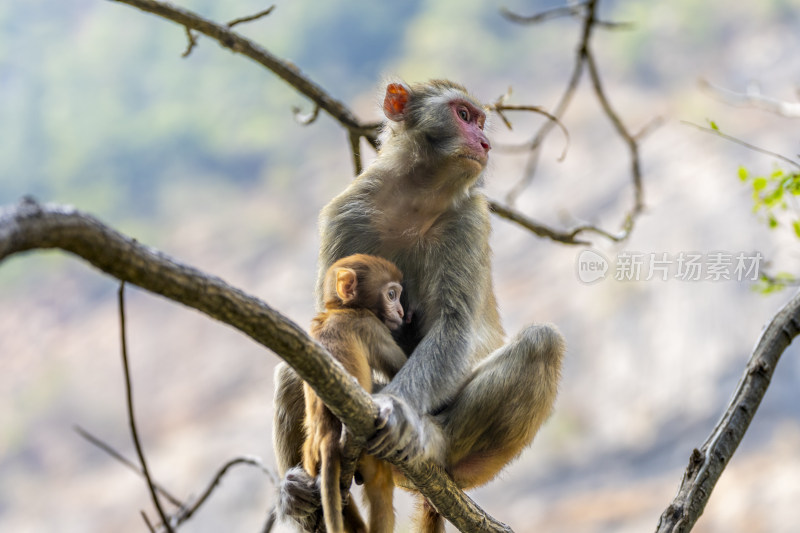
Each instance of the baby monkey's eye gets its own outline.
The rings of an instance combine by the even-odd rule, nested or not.
[[[464,107],[460,107],[458,111],[458,116],[465,122],[469,122],[470,116],[468,109]]]

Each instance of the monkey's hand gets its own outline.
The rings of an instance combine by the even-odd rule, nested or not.
[[[282,515],[291,518],[301,525],[304,531],[315,531],[322,520],[321,495],[317,478],[312,477],[300,466],[296,466],[288,470],[280,486],[280,511]]]
[[[440,428],[428,417],[419,415],[402,399],[394,396],[383,394],[378,394],[372,397],[380,409],[376,424],[376,433],[368,440],[366,449],[369,454],[385,460],[415,461],[433,459],[441,463],[444,455],[444,438]]]

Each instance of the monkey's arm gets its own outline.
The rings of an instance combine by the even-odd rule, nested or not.
[[[367,344],[370,348],[369,353],[371,367],[377,370],[385,375],[387,379],[392,379],[407,361],[408,357],[392,336],[390,330],[383,324],[376,320],[372,319],[368,324],[363,324],[362,334],[364,338],[369,339]]]
[[[437,407],[449,397],[438,394],[446,390],[456,391],[469,369],[468,344],[465,336],[460,335],[448,338],[444,333],[448,328],[457,332],[458,322],[453,323],[451,318],[442,320],[437,324],[439,331],[429,332],[397,375],[374,399],[379,408],[377,431],[367,444],[367,452],[382,459],[399,459],[409,461],[432,459],[442,463],[444,458],[445,441],[440,429],[427,415],[432,407]]]
[[[482,196],[476,196],[458,212],[453,214],[443,228],[438,242],[430,247],[424,261],[417,265],[417,274],[410,276],[417,286],[413,288],[416,300],[423,302],[424,335],[407,362],[383,392],[402,398],[419,413],[428,414],[446,404],[463,384],[472,367],[472,362],[502,344],[502,329],[499,323],[493,291],[488,237],[489,229],[488,211]]]
[[[413,278],[420,281],[417,293],[425,296],[429,306],[424,310],[427,331],[408,361],[376,399],[381,409],[381,421],[386,423],[369,443],[369,452],[383,458],[395,456],[436,458],[441,455],[443,442],[440,432],[427,415],[447,404],[469,377],[475,352],[488,352],[502,343],[502,329],[499,323],[491,281],[490,253],[488,243],[489,222],[483,198],[478,196],[446,229],[436,249],[427,254],[431,261],[418,267],[424,274]],[[418,439],[412,438],[410,428],[415,427]]]

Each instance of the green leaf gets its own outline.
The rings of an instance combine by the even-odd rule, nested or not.
[[[720,132],[718,125],[713,121],[709,120],[709,122],[711,129],[718,132],[719,130]]]
[[[776,218],[771,214],[768,217],[768,225],[770,229],[774,229],[778,226],[778,222]]]
[[[753,187],[754,191],[758,191],[762,190],[766,187],[767,183],[767,179],[764,177],[758,177],[753,180]]]
[[[765,206],[769,207],[773,207],[781,201],[783,194],[784,188],[778,187],[766,194],[765,194],[763,199]]]
[[[800,195],[800,172],[792,175],[788,181],[787,189],[791,194],[796,195]]]
[[[800,238],[800,220],[794,220],[793,223],[793,228],[795,233],[798,238]]]
[[[744,182],[745,181],[746,181],[748,177],[748,173],[747,169],[743,166],[739,166],[738,171],[738,175],[740,180]]]

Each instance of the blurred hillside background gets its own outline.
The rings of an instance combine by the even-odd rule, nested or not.
[[[308,128],[297,124],[290,109],[313,107],[270,72],[202,37],[189,58],[181,59],[187,40],[181,27],[118,3],[96,0],[0,2],[0,205],[14,204],[23,195],[76,206],[132,237],[262,298],[305,328],[312,316],[318,210],[349,183],[352,173],[346,134],[324,115]],[[517,463],[473,496],[489,513],[521,532],[650,532],[677,489],[692,448],[701,444],[723,411],[763,326],[793,292],[759,295],[747,281],[648,281],[581,283],[575,272],[581,250],[542,239],[502,219],[492,218],[495,280],[502,318],[510,335],[531,321],[554,321],[567,337],[569,351],[556,412]],[[596,31],[593,45],[609,99],[632,132],[661,116],[664,123],[641,142],[646,208],[629,240],[617,245],[596,237],[591,248],[611,258],[622,252],[761,252],[773,271],[800,272],[798,241],[785,226],[771,232],[752,211],[751,190],[737,179],[738,166],[769,174],[777,161],[680,123],[714,121],[725,133],[794,158],[800,149],[800,122],[755,109],[730,107],[699,87],[700,78],[741,93],[754,80],[772,97],[796,102],[800,80],[800,4],[797,0],[641,2],[603,1],[602,19],[633,23],[626,31]],[[0,266],[0,531],[145,532],[139,511],[150,507],[144,482],[72,431],[79,424],[133,459],[125,411],[114,281],[60,252],[16,256]],[[387,74],[414,81],[440,76],[460,81],[487,103],[514,87],[511,103],[555,107],[572,68],[581,23],[565,18],[526,28],[500,17],[500,3],[477,0],[294,2],[278,0],[272,15],[236,29],[295,65],[366,120],[379,120],[377,101]],[[128,336],[139,430],[156,480],[184,499],[201,491],[220,465],[237,454],[256,454],[272,465],[272,369],[279,359],[242,335],[183,307],[131,288],[128,292]],[[800,519],[800,349],[787,349],[748,435],[724,474],[695,532],[794,532]],[[584,220],[615,230],[632,203],[628,153],[598,105],[585,77],[564,122],[572,139],[566,161],[558,162],[565,138],[555,129],[547,140],[536,179],[517,200],[518,210],[556,227]],[[181,532],[257,531],[274,499],[274,485],[257,470],[242,467],[227,476],[213,499]],[[495,146],[485,189],[500,200],[521,177],[525,159],[498,147],[530,138],[543,119],[516,114],[512,133],[495,117],[489,134]],[[179,4],[221,23],[268,7],[254,0],[181,0]],[[554,2],[510,0],[501,5],[526,15],[558,4]],[[409,497],[398,502],[398,531],[408,531]]]

